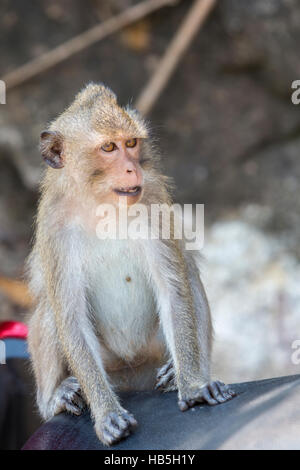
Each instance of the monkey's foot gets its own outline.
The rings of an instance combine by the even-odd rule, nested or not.
[[[198,390],[191,392],[190,396],[182,398],[179,400],[178,404],[181,411],[185,411],[189,408],[192,407],[198,403],[206,403],[210,405],[216,405],[231,400],[236,394],[229,386],[219,381],[213,381],[201,387]]]
[[[100,440],[106,445],[112,445],[129,436],[130,434],[137,425],[137,422],[131,413],[129,413],[126,409],[121,408],[116,411],[111,412],[107,414],[103,421],[98,424],[96,420],[95,429],[97,434]]]
[[[54,413],[55,415],[65,411],[78,415],[82,414],[83,411],[86,405],[82,397],[81,392],[80,385],[75,377],[69,377],[64,380],[56,390],[53,399]]]
[[[159,369],[158,370],[156,381],[155,389],[158,390],[165,391],[165,392],[177,390],[177,388],[175,378],[175,373],[172,360],[169,360],[166,364]]]

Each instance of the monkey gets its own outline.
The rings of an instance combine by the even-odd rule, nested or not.
[[[228,385],[210,378],[212,331],[210,308],[200,276],[198,253],[185,249],[183,241],[175,238],[172,229],[170,239],[160,237],[144,239],[100,239],[96,234],[98,220],[96,208],[109,203],[118,211],[126,203],[129,208],[142,204],[148,208],[153,204],[173,204],[170,180],[161,173],[159,152],[148,125],[140,114],[132,108],[119,105],[115,93],[103,84],[88,83],[77,95],[72,104],[41,133],[40,149],[46,168],[41,184],[33,247],[28,260],[29,287],[35,302],[29,321],[28,345],[37,388],[37,403],[41,416],[46,420],[64,411],[79,415],[88,407],[94,423],[95,432],[104,445],[111,445],[130,435],[138,424],[134,416],[122,406],[117,393],[127,390],[144,390],[177,391],[179,410],[184,411],[199,403],[214,405],[233,399],[235,392]]]

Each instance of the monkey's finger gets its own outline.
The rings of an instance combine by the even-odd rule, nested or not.
[[[223,394],[223,392],[218,385],[218,383],[216,382],[211,382],[208,386],[210,392],[212,397],[220,403],[222,403],[228,400],[228,394]]]
[[[234,398],[232,397],[236,396],[236,392],[227,385],[219,381],[216,381],[216,383],[221,393],[229,399]]]
[[[122,417],[129,423],[132,428],[138,427],[137,426],[138,424],[136,420],[132,414],[128,412],[124,412],[126,413],[123,413]]]
[[[155,391],[156,390],[165,386],[169,383],[173,381],[174,381],[174,376],[173,369],[170,369],[165,375],[160,378],[160,379],[157,383],[155,387]]]
[[[115,442],[122,439],[122,438],[127,437],[130,433],[128,429],[129,428],[124,429],[120,429],[117,425],[111,422],[112,423],[105,425],[107,426],[106,431],[114,437]]]
[[[172,361],[170,361],[168,362],[158,370],[157,379],[159,379],[167,373],[170,369],[170,368],[174,368],[173,367]]]
[[[67,394],[78,393],[80,394],[81,393],[81,389],[80,385],[75,377],[71,376],[67,378],[61,383],[60,388],[63,392]]]
[[[118,438],[117,440],[109,431],[105,430],[100,434],[102,434],[101,438],[102,442],[106,445],[112,445],[117,442],[118,442]]]
[[[214,405],[218,404],[218,401],[214,398],[211,395],[210,391],[206,385],[202,390],[201,393],[200,397],[199,395],[200,401],[204,400],[206,402],[210,405]]]
[[[86,404],[83,399],[81,395],[75,392],[72,397],[71,399],[72,403],[79,407],[79,408],[84,409],[86,406]]]
[[[70,384],[78,386],[76,387],[80,389],[80,387],[77,379],[75,378],[77,377],[71,376],[67,378],[67,380],[66,378],[64,382]]]
[[[179,400],[178,403],[179,409],[184,412],[184,411],[188,410],[189,406],[187,401],[185,400]]]
[[[155,386],[155,390],[162,392],[163,391],[173,391],[177,389],[174,380],[169,380],[171,381],[163,381],[159,383]]]
[[[161,379],[155,386],[155,390],[159,390],[161,391],[168,385],[175,385],[174,380],[167,380]]]
[[[82,414],[82,409],[76,405],[70,400],[66,399],[63,400],[64,406],[67,412],[69,412],[78,416]]]
[[[122,416],[117,414],[118,413],[111,413],[110,417],[109,418],[109,423],[113,426],[118,428],[122,431],[126,430],[128,428],[128,424],[129,424]]]
[[[104,424],[105,430],[108,434],[112,436],[114,440],[114,442],[117,442],[122,439],[126,437],[130,434],[130,429],[128,423],[123,419],[116,413],[111,413],[106,419]]]
[[[215,383],[217,386],[221,394],[228,395],[229,395],[229,387],[225,384],[224,383],[219,381],[215,381]]]

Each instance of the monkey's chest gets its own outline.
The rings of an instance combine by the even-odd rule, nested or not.
[[[157,320],[156,305],[153,292],[148,282],[146,271],[143,262],[143,255],[138,248],[127,242],[112,240],[104,243],[97,251],[94,265],[91,271],[92,276],[91,289],[91,301],[101,337],[106,345],[113,351],[127,359],[132,359],[142,350],[146,348],[156,330]]]

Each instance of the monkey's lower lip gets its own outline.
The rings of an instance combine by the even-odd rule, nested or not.
[[[126,188],[114,189],[114,190],[118,195],[123,196],[135,196],[139,194],[140,194],[141,190],[142,190],[141,186],[135,186],[137,187]]]

